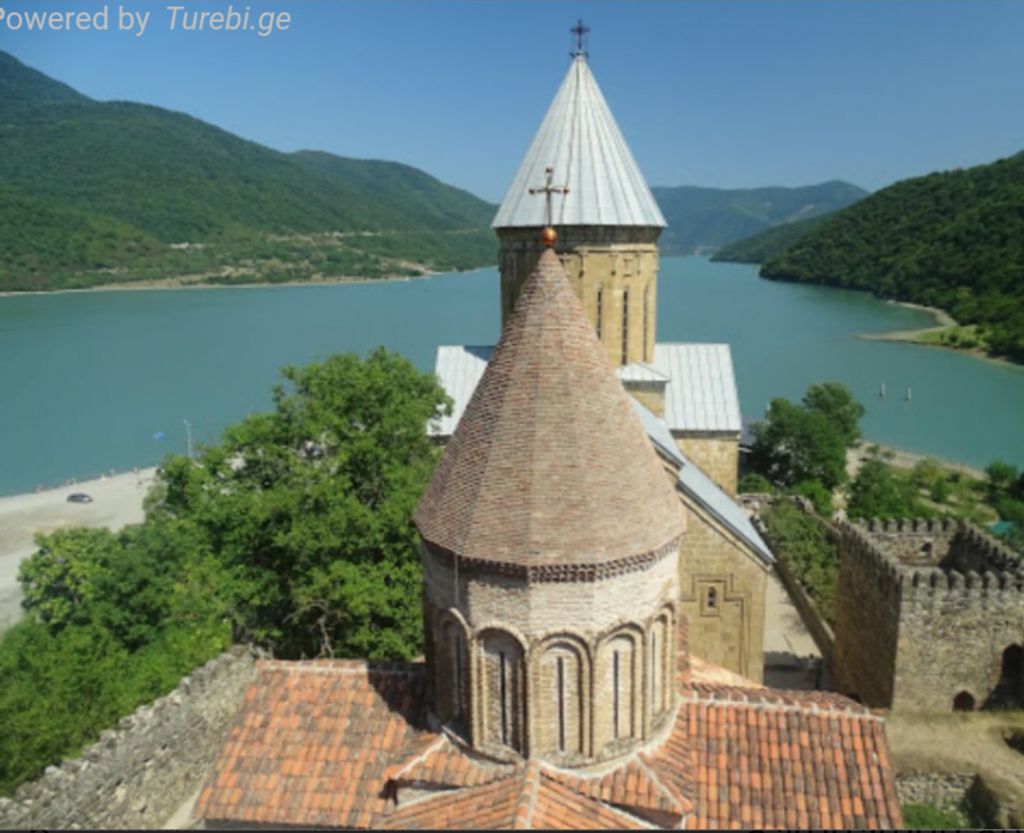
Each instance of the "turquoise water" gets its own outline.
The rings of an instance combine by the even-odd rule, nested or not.
[[[494,269],[406,282],[204,290],[128,291],[3,297],[0,305],[0,495],[155,463],[167,452],[185,450],[187,418],[197,440],[215,440],[222,428],[249,412],[266,408],[281,365],[306,362],[340,351],[366,351],[381,343],[402,353],[424,370],[431,369],[438,343],[494,343],[499,327],[498,280]],[[689,258],[664,258],[659,285],[658,340],[727,341],[732,344],[744,415],[757,417],[773,396],[799,397],[810,382],[834,379],[847,383],[868,408],[864,432],[876,441],[981,466],[999,456],[1024,465],[1024,370],[947,351],[856,338],[856,333],[910,328],[929,324],[928,315],[877,301],[863,294],[760,281],[753,267]],[[877,394],[883,380],[890,395],[882,401]],[[912,402],[903,401],[906,386],[913,386]]]

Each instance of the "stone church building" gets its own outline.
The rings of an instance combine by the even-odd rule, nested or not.
[[[843,696],[821,692],[776,691],[760,684],[764,581],[772,557],[732,499],[739,420],[731,362],[725,345],[658,345],[654,339],[658,235],[664,223],[580,53],[574,63],[496,220],[501,244],[504,322],[495,348],[447,347],[438,354],[438,373],[456,401],[456,415],[433,429],[447,442],[413,518],[421,539],[425,660],[408,663],[353,661],[261,661],[195,808],[206,828],[286,826],[331,828],[600,829],[765,827],[891,828],[903,825],[882,718]]]
[[[741,827],[892,828],[902,824],[882,719],[838,694],[775,691],[691,656],[679,584],[691,520],[553,250],[540,255],[413,517],[421,536],[426,662],[380,664],[358,661],[262,661],[196,807],[206,828],[250,826],[507,829],[516,828],[665,829]]]
[[[666,223],[589,68],[585,53],[578,51],[493,221],[499,240],[502,322],[506,324],[543,249],[541,230],[549,224],[557,230],[556,253],[611,366],[636,402],[639,414],[672,479],[690,524],[679,579],[679,601],[690,622],[690,645],[697,655],[751,679],[762,680],[766,581],[775,558],[735,501],[742,420],[729,345],[656,342],[658,258],[657,241]],[[442,441],[453,434],[491,356],[492,346],[439,346],[435,371],[454,403],[453,414],[431,428]],[[559,418],[572,421],[578,416],[567,404]]]

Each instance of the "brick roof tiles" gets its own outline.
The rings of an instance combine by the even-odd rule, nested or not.
[[[626,828],[683,822],[687,828],[757,827],[888,828],[902,826],[882,719],[845,698],[824,692],[799,692],[723,683],[712,665],[701,664],[680,683],[680,705],[674,722],[663,741],[617,766],[594,773],[556,769],[536,761],[510,765],[478,756],[447,735],[427,729],[423,667],[419,664],[382,666],[349,661],[263,662],[229,731],[228,738],[201,794],[195,814],[209,822],[371,828]]]
[[[659,551],[683,533],[684,513],[624,389],[614,372],[553,250],[546,250],[527,281],[500,340],[414,515],[415,523],[426,541],[464,557],[530,566],[545,564],[594,564]]]

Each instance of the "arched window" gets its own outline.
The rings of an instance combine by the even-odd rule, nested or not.
[[[610,740],[621,740],[638,736],[637,693],[636,689],[637,667],[637,643],[631,634],[623,634],[615,637],[607,643],[604,654],[606,696],[602,698],[610,707],[607,715],[610,731]]]
[[[584,753],[584,658],[579,646],[569,641],[560,639],[545,649],[539,662],[539,688],[536,693],[537,710],[535,714],[538,748],[542,751],[570,755]]]
[[[646,358],[646,353],[648,341],[649,327],[649,286],[645,286],[643,296],[643,308],[642,312],[643,328],[643,349]]]
[[[671,682],[672,665],[669,660],[671,647],[670,642],[670,632],[668,615],[661,615],[655,622],[651,632],[650,643],[650,687],[652,715],[656,716],[663,712],[668,705]]]
[[[975,698],[967,691],[961,691],[953,698],[953,711],[973,711],[975,708]]]
[[[440,652],[443,658],[437,682],[442,712],[441,719],[462,728],[468,712],[468,655],[465,634],[458,623],[449,619],[442,628]]]
[[[523,750],[522,731],[524,717],[522,692],[523,682],[522,662],[523,658],[521,645],[509,634],[499,631],[489,631],[483,636],[485,716],[485,736],[489,744],[509,747],[517,751]]]
[[[622,343],[621,360],[622,364],[626,364],[628,355],[628,326],[629,304],[629,289],[623,290],[622,309]]]
[[[1001,674],[996,688],[992,695],[990,704],[1019,708],[1024,705],[1024,647],[1018,644],[1007,646],[1002,655]]]

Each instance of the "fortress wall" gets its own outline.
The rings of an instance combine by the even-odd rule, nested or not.
[[[949,712],[957,693],[968,691],[980,708],[999,681],[1002,668],[1002,654],[1007,646],[1021,642],[1024,635],[1024,576],[1003,572],[976,573],[932,569],[914,571],[905,576],[901,609],[898,659],[895,676],[893,708]]]
[[[122,719],[116,728],[106,731],[77,758],[48,768],[43,776],[18,788],[13,799],[0,799],[0,828],[28,828],[159,829],[195,793],[223,744],[227,728],[254,675],[253,657],[249,650],[238,645],[183,678],[176,689]]]
[[[840,524],[841,552],[839,602],[837,620],[837,678],[844,691],[858,693],[869,705],[921,711],[949,712],[958,693],[968,692],[980,708],[1001,680],[1003,651],[1012,644],[1020,644],[1024,633],[1024,576],[1019,557],[979,530],[962,522],[947,520],[872,521],[867,524]],[[922,544],[932,542],[933,561],[940,560],[943,566],[924,565]],[[967,570],[952,569],[950,565],[967,565]]]
[[[871,540],[899,562],[910,565],[937,565],[948,555],[954,539],[960,531],[959,521],[947,519],[882,520],[873,518],[865,527]]]
[[[835,659],[834,676],[840,693],[857,696],[864,704],[874,707],[889,707],[892,701],[897,655],[901,574],[896,563],[876,548],[863,529],[847,523],[837,524],[839,536],[839,592],[837,597]]]

